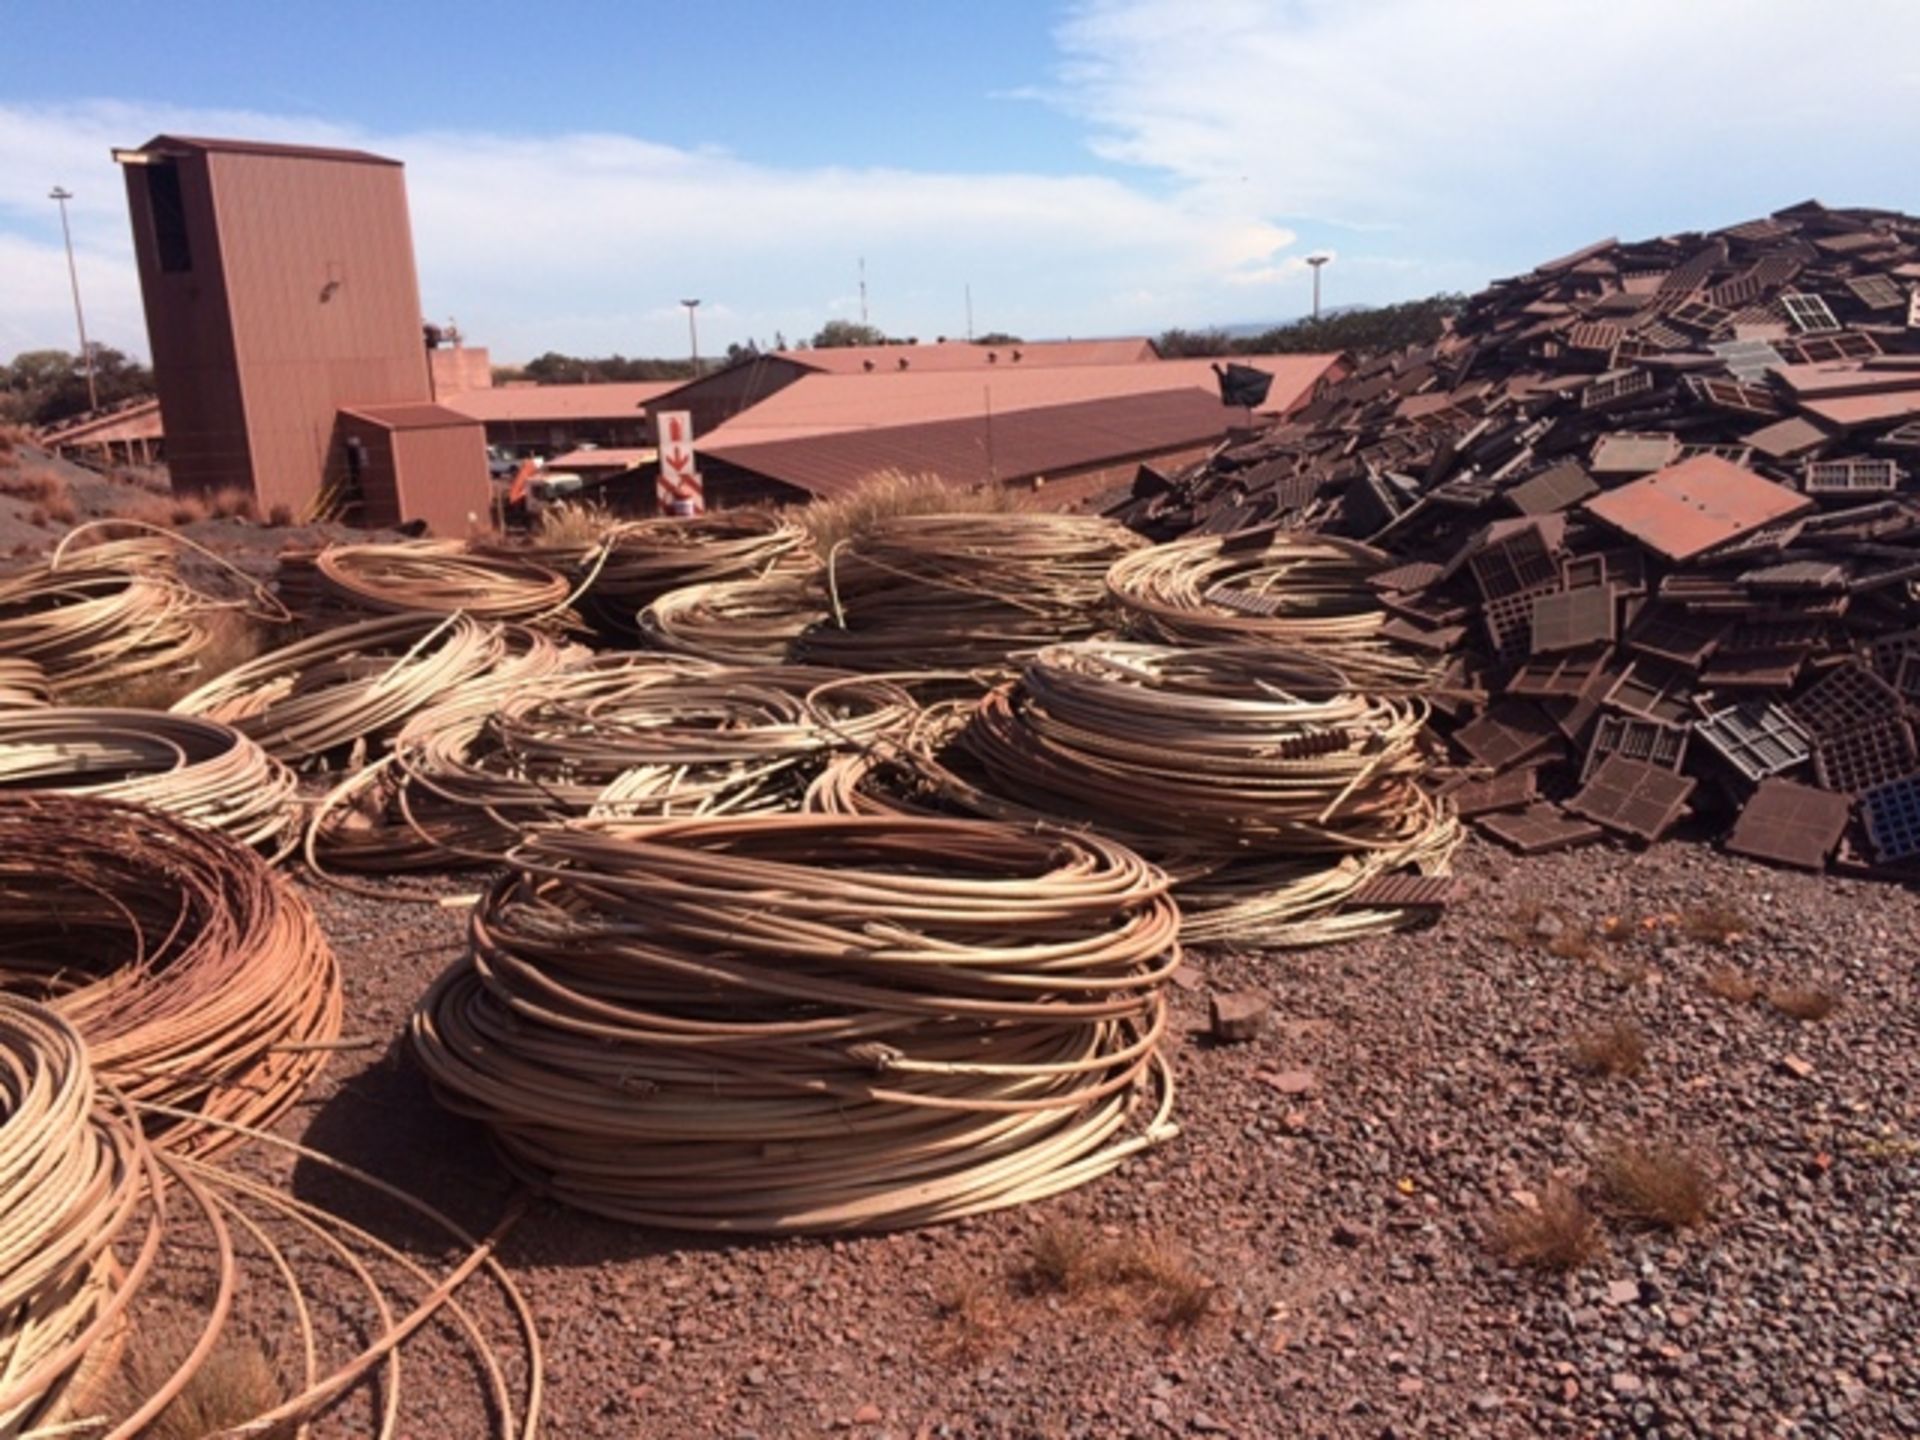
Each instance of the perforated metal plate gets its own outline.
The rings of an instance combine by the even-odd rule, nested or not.
[[[1502,770],[1527,758],[1557,740],[1559,732],[1550,719],[1535,705],[1520,701],[1505,701],[1492,706],[1484,715],[1455,731],[1454,740],[1471,758],[1493,770]]]
[[[1816,739],[1831,737],[1868,724],[1899,718],[1902,706],[1898,691],[1863,665],[1849,664],[1835,667],[1800,696],[1791,701],[1788,707],[1801,726]]]
[[[1537,798],[1537,768],[1522,767],[1485,780],[1466,781],[1444,792],[1460,816],[1469,817],[1526,807]]]
[[[1725,846],[1739,854],[1811,870],[1821,870],[1845,831],[1852,807],[1847,797],[1791,781],[1772,777],[1762,782],[1741,812]]]
[[[1523,812],[1486,815],[1473,822],[1481,829],[1523,853],[1540,853],[1592,842],[1602,837],[1601,827],[1589,821],[1569,816],[1554,806],[1545,803],[1532,806]]]
[[[1607,828],[1653,842],[1678,820],[1698,782],[1656,765],[1615,755],[1607,757],[1579,792],[1568,803],[1566,808]]]
[[[1911,773],[1915,769],[1916,757],[1913,733],[1906,721],[1889,719],[1816,740],[1813,755],[1815,776],[1821,787],[1843,794],[1858,795]]]

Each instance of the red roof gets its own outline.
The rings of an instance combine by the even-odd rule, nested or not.
[[[340,407],[340,414],[363,420],[390,431],[405,431],[461,427],[476,424],[472,418],[445,406],[424,402],[401,402],[397,403]]]
[[[718,444],[751,444],[860,430],[973,418],[1169,392],[1197,392],[1219,409],[1217,382],[1209,360],[1173,360],[1131,365],[1083,365],[995,371],[918,371],[807,375],[755,403],[710,432],[699,448],[710,451]],[[1313,387],[1340,359],[1335,355],[1237,356],[1235,361],[1272,372],[1276,380],[1259,414],[1281,415],[1312,394]]]
[[[981,414],[917,424],[871,427],[758,441],[722,441],[727,426],[697,446],[701,454],[822,496],[846,493],[868,476],[885,471],[933,475],[957,485],[1013,480],[1082,469],[1209,441],[1220,437],[1238,412],[1222,406],[1218,398],[1194,387],[1148,394],[1105,398],[1043,408]]]
[[[831,347],[771,352],[774,356],[822,373],[861,374],[883,371],[968,371],[1091,365],[1119,365],[1152,362],[1159,358],[1150,341],[1142,336],[1083,341],[1047,341],[989,346],[967,341],[948,341],[930,345],[894,345]]]
[[[463,392],[446,398],[442,404],[483,422],[624,419],[636,419],[656,397],[684,386],[684,381],[560,385],[504,386]]]
[[[168,135],[158,135],[139,148],[145,152],[164,153],[170,150],[194,150],[215,153],[237,153],[290,158],[343,161],[400,166],[400,161],[361,150],[307,146],[248,140]]]

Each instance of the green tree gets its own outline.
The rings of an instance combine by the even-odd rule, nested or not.
[[[1003,346],[1018,345],[1024,343],[1022,337],[1007,332],[995,331],[987,333],[976,338],[973,343],[984,346]]]
[[[0,364],[0,419],[45,426],[85,412],[89,407],[88,373],[80,354],[50,349],[17,353],[11,362]],[[99,404],[104,407],[152,394],[152,372],[116,348],[96,342],[90,345]]]
[[[1233,340],[1223,329],[1190,330],[1175,328],[1163,332],[1154,343],[1156,350],[1165,359],[1219,356],[1231,353],[1235,347]]]
[[[845,320],[832,320],[825,323],[812,338],[811,343],[814,348],[832,348],[887,344],[887,338],[880,328]]]
[[[1467,297],[1454,293],[1442,293],[1422,299],[1377,307],[1354,308],[1315,319],[1305,318],[1274,328],[1236,346],[1244,353],[1321,353],[1348,352],[1363,357],[1410,346],[1429,344],[1440,336],[1448,320],[1462,311]]]
[[[694,375],[690,360],[628,357],[618,354],[600,358],[584,358],[549,351],[520,366],[520,377],[544,384],[637,382],[688,379]]]

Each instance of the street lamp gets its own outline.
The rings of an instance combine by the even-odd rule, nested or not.
[[[698,298],[679,301],[687,310],[689,321],[689,328],[692,370],[696,379],[699,375],[700,364],[697,334],[696,311],[701,302]]]
[[[1316,322],[1321,316],[1321,268],[1333,258],[1329,253],[1319,253],[1306,257],[1306,263],[1312,268],[1313,284],[1312,317]]]
[[[74,197],[64,187],[56,185],[49,193],[49,198],[57,202],[59,206],[81,352],[87,375],[90,410],[97,410],[99,406],[94,361],[87,338],[67,211],[67,201]]]

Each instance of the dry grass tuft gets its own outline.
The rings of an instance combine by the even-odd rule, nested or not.
[[[1014,510],[1013,497],[1001,486],[961,489],[930,475],[887,470],[863,477],[854,490],[836,499],[814,502],[799,510],[796,519],[807,530],[819,555],[827,556],[836,544],[853,539],[881,520],[908,515],[970,513],[1002,513]]]
[[[195,523],[206,519],[209,513],[206,501],[198,495],[185,494],[173,497],[169,505],[169,519],[173,525],[185,525]]]
[[[941,1357],[955,1363],[974,1364],[986,1357],[1010,1332],[1007,1308],[1003,1298],[991,1284],[975,1276],[963,1276],[936,1286],[934,1293],[935,1311],[943,1329],[935,1348]]]
[[[1548,953],[1557,958],[1572,960],[1591,960],[1597,953],[1597,947],[1591,932],[1580,926],[1569,924],[1566,928],[1553,935],[1547,942],[1545,947]]]
[[[174,502],[170,499],[157,496],[148,496],[121,505],[115,512],[115,518],[123,519],[164,528],[174,523]]]
[[[1604,1077],[1623,1077],[1638,1074],[1645,1066],[1648,1041],[1643,1031],[1631,1021],[1616,1020],[1608,1025],[1583,1032],[1575,1037],[1570,1047],[1570,1057],[1577,1070],[1589,1075]]]
[[[540,512],[538,519],[538,535],[540,543],[559,546],[596,546],[611,528],[620,523],[603,505],[589,502],[565,502],[548,506]]]
[[[23,470],[16,473],[0,475],[0,494],[49,508],[58,503],[70,503],[68,490],[65,480],[53,472],[44,470]]]
[[[1591,1262],[1604,1247],[1600,1224],[1577,1191],[1559,1179],[1548,1180],[1535,1206],[1514,1205],[1495,1218],[1489,1239],[1494,1251],[1512,1264],[1569,1273]]]
[[[1764,998],[1769,1007],[1781,1014],[1800,1021],[1819,1021],[1830,1017],[1839,1007],[1839,997],[1832,990],[1816,986],[1785,986],[1765,989]]]
[[[32,433],[27,426],[15,423],[0,423],[0,465],[10,466],[17,462],[17,452],[32,441]]]
[[[141,1432],[142,1440],[201,1440],[225,1434],[277,1406],[287,1395],[268,1350],[255,1338],[228,1331],[190,1379],[179,1397]],[[194,1334],[183,1324],[159,1327],[157,1335],[136,1334],[115,1386],[114,1404],[123,1413],[130,1413],[166,1382],[193,1344]],[[258,1433],[261,1440],[282,1440],[293,1433],[289,1425]]]
[[[284,528],[293,526],[296,522],[295,514],[291,506],[284,502],[277,502],[268,510],[267,523],[273,527]]]
[[[1682,1147],[1659,1143],[1622,1142],[1609,1148],[1598,1160],[1596,1177],[1607,1204],[1626,1218],[1660,1229],[1677,1230],[1699,1225],[1707,1219],[1713,1207],[1714,1187],[1707,1166],[1698,1154]]]
[[[1187,1333],[1202,1323],[1213,1308],[1214,1284],[1175,1249],[1157,1240],[1139,1237],[1105,1240],[1083,1225],[1068,1221],[1053,1221],[1041,1227],[1030,1242],[1026,1261],[1013,1277],[1027,1294],[1099,1300],[1121,1311],[1134,1311],[1168,1332]]]
[[[1736,1004],[1747,1004],[1757,998],[1761,987],[1743,972],[1731,966],[1721,966],[1708,971],[1702,982],[1704,988],[1713,995]]]
[[[1682,912],[1679,918],[1679,928],[1686,937],[1701,943],[1725,946],[1733,944],[1750,932],[1750,923],[1738,910],[1723,904],[1690,908]]]
[[[75,692],[66,703],[87,707],[162,710],[211,679],[257,657],[266,647],[267,637],[256,623],[237,610],[211,612],[202,622],[210,638],[190,665],[177,669],[164,669],[144,672],[110,684],[96,684]]]
[[[252,493],[243,487],[227,486],[213,491],[205,500],[208,513],[214,518],[253,520],[256,515],[256,505]]]

